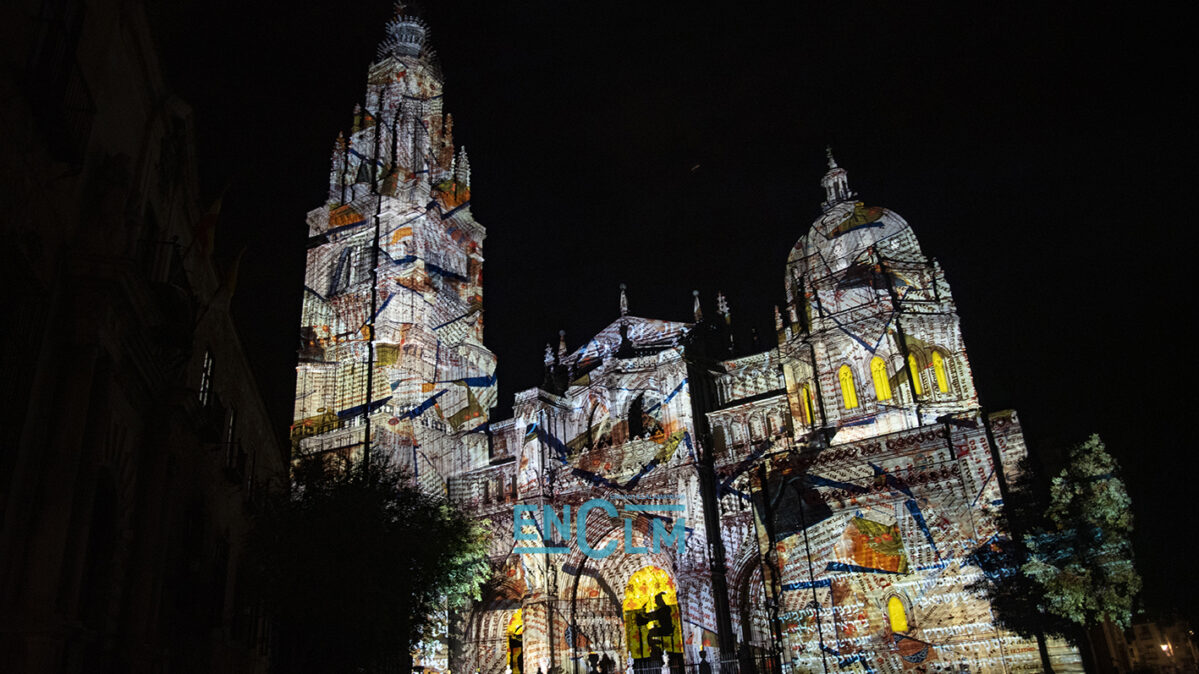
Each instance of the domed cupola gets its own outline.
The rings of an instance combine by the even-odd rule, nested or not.
[[[820,181],[827,194],[820,213],[808,231],[798,240],[788,256],[785,283],[787,303],[800,318],[809,311],[800,305],[813,291],[812,283],[818,278],[837,277],[842,298],[849,289],[880,284],[869,271],[883,258],[905,258],[921,256],[919,244],[907,223],[897,214],[887,208],[865,205],[849,187],[846,170],[838,166],[830,148],[827,152],[828,169]]]
[[[830,147],[826,147],[826,153],[829,171],[822,177],[821,186],[826,190],[826,199],[822,204],[823,211],[827,212],[837,204],[843,202],[848,201],[858,195],[849,189],[848,184],[847,171],[837,165]]]
[[[420,56],[424,50],[429,31],[428,26],[418,17],[404,15],[404,7],[402,3],[397,3],[395,16],[386,26],[387,36],[379,45],[377,55],[380,59],[390,55],[414,57]]]

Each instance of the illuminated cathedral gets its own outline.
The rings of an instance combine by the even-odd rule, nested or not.
[[[328,201],[308,214],[309,242],[292,440],[296,455],[361,456],[365,442],[410,469],[419,485],[464,505],[489,527],[496,580],[483,598],[455,617],[444,649],[430,649],[425,668],[491,674],[682,671],[705,660],[722,671],[759,672],[1039,671],[1038,646],[995,627],[989,605],[965,588],[979,578],[978,555],[1006,535],[997,521],[1004,490],[1026,448],[1016,413],[981,411],[951,291],[938,264],[923,254],[912,228],[896,213],[860,200],[830,153],[821,216],[802,229],[782,271],[787,305],[775,311],[776,345],[758,353],[733,357],[725,299],[705,313],[697,295],[691,323],[635,316],[623,289],[609,325],[581,346],[547,345],[541,386],[516,393],[511,419],[488,419],[496,400],[495,355],[483,345],[482,275],[484,228],[470,216],[471,180],[466,152],[454,148],[451,117],[441,109],[442,77],[421,20],[397,14],[369,72],[365,104],[355,110],[352,132],[334,147]],[[1057,671],[1077,669],[1077,653],[1054,643]]]

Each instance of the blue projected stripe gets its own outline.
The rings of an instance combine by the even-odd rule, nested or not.
[[[831,586],[831,579],[821,579],[823,580],[811,581],[807,581],[782,585],[782,591],[793,591],[806,589],[810,589],[814,587],[827,587]]]
[[[519,554],[542,554],[547,553],[564,554],[570,552],[569,548],[563,547],[519,547],[514,550]]]
[[[664,505],[642,504],[631,504],[626,506],[626,510],[635,511],[685,511],[685,505]]]

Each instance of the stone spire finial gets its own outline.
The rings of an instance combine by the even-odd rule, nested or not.
[[[731,323],[731,317],[726,297],[724,296],[722,292],[718,292],[717,297],[717,311],[725,320],[726,324]]]
[[[693,308],[694,318],[696,322],[702,321],[703,317],[700,302],[698,290],[693,290],[692,292],[694,299]]]
[[[783,320],[777,303],[773,308],[775,326],[777,331],[781,331],[783,328]]]
[[[457,157],[454,164],[454,180],[458,183],[470,188],[471,178],[471,173],[470,164],[465,146],[462,146],[459,150]]]
[[[552,346],[547,342],[545,346],[544,358],[544,362],[547,367],[553,364],[554,358],[554,354]]]
[[[839,167],[836,163],[831,146],[826,146],[826,155],[829,169],[835,169]]]
[[[560,362],[564,362],[567,354],[567,348],[565,338],[566,331],[562,328],[559,332],[560,342],[559,340],[558,353]]]
[[[623,282],[619,284],[620,294],[619,306],[620,310],[620,315],[623,317],[628,315],[628,302],[626,294],[627,285]]]

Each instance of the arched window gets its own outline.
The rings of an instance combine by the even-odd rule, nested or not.
[[[751,439],[758,440],[765,438],[766,434],[764,427],[762,415],[758,414],[750,418],[750,431]]]
[[[814,426],[814,411],[811,393],[810,386],[806,384],[802,387],[801,394],[801,398],[802,410],[805,417],[804,421],[809,426]]]
[[[892,595],[889,599],[887,605],[887,610],[892,632],[899,633],[904,633],[908,631],[909,627],[905,608],[902,600],[897,596]]]
[[[838,376],[840,381],[844,407],[847,409],[857,408],[858,404],[856,393],[856,386],[853,374],[848,365],[843,365],[839,370]]]
[[[939,351],[933,351],[932,360],[937,388],[941,393],[949,393],[948,379],[943,356]]]
[[[892,399],[892,393],[887,374],[887,369],[885,361],[880,357],[875,356],[871,362],[871,372],[877,400],[882,401]]]
[[[331,276],[329,294],[331,296],[339,293],[350,287],[354,281],[353,274],[358,261],[357,247],[346,247],[341,251]]]
[[[646,566],[632,574],[627,584],[622,606],[627,648],[633,659],[660,658],[663,652],[671,654],[682,654],[684,645],[681,628],[681,618],[674,581],[666,571],[656,566]]]
[[[908,362],[911,380],[913,384],[914,392],[917,395],[923,395],[923,388],[920,375],[920,369],[915,354],[908,354]]]

